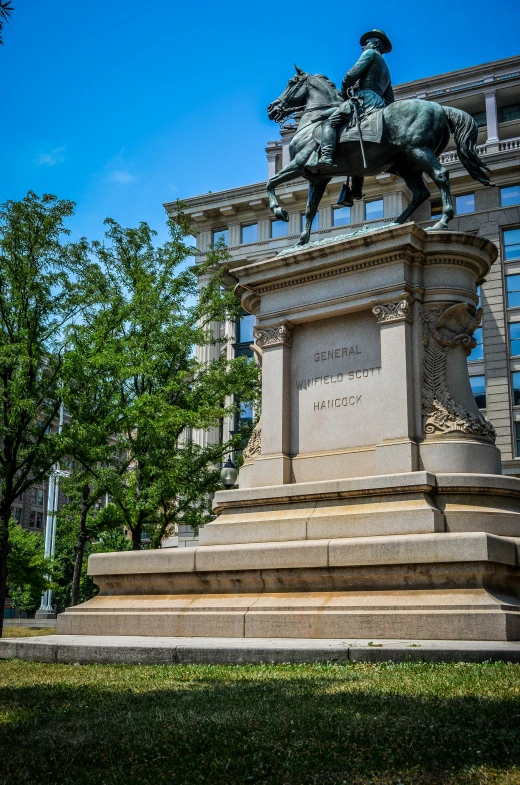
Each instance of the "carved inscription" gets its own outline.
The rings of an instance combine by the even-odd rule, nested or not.
[[[360,369],[344,373],[340,372],[336,374],[331,374],[320,376],[311,377],[306,379],[300,379],[296,380],[296,386],[298,390],[305,390],[315,386],[340,383],[344,381],[354,381],[357,379],[369,378],[380,374],[382,368],[376,367]]]
[[[329,360],[340,359],[344,357],[356,356],[362,353],[358,346],[350,346],[328,349],[329,350],[314,353],[314,361],[317,362]]]
[[[319,401],[315,401],[313,407],[315,411],[320,411],[324,409],[341,408],[339,407],[353,406],[362,402],[362,395],[352,395],[339,398],[331,399]]]
[[[376,443],[378,437],[380,409],[380,380],[383,376],[380,331],[371,311],[332,318],[297,326],[294,330],[291,360],[291,450],[295,455],[324,450],[347,448]]]

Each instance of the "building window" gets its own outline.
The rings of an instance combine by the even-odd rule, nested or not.
[[[501,205],[504,206],[516,205],[520,204],[520,185],[513,185],[515,186],[505,187],[500,189],[501,199]]]
[[[506,122],[520,119],[520,103],[516,103],[498,109],[498,116],[499,122]]]
[[[335,208],[333,210],[333,227],[347,225],[351,223],[351,208],[346,206]]]
[[[486,394],[485,375],[479,375],[477,376],[471,376],[470,379],[471,388],[476,402],[479,409],[486,409]]]
[[[482,111],[480,112],[471,113],[471,115],[476,123],[478,128],[485,127],[487,124],[486,111]]]
[[[312,222],[311,227],[311,232],[313,232],[318,231],[319,227],[319,216],[318,212],[317,212]],[[301,213],[301,230],[303,231],[305,227],[306,223],[306,218],[305,213]]]
[[[516,423],[514,424],[515,430],[515,456],[518,457],[520,456],[520,423]]]
[[[384,218],[384,210],[383,199],[367,202],[365,206],[366,211],[365,214],[367,221],[376,220]]]
[[[442,202],[443,201],[437,200],[430,202],[430,218],[436,218],[442,215],[442,209],[443,211]]]
[[[32,503],[38,506],[43,506],[44,502],[44,492],[42,488],[33,488],[32,499]]]
[[[22,515],[22,509],[17,507],[11,507],[11,512],[12,516],[17,523],[21,525]]]
[[[507,308],[513,308],[520,307],[520,274],[516,275],[510,275],[506,276],[507,298]]]
[[[504,257],[506,262],[518,259],[520,259],[520,229],[505,230],[503,234],[504,246]]]
[[[251,403],[240,403],[240,410],[238,414],[238,421],[237,425],[239,430],[244,429],[252,424],[253,415],[253,411]]]
[[[41,529],[43,525],[43,512],[30,511],[30,527],[35,528]]]
[[[513,403],[514,407],[520,405],[520,372],[514,372],[511,374],[512,380]]]
[[[271,238],[274,239],[282,237],[286,237],[288,233],[288,222],[280,220],[271,221]]]
[[[483,336],[483,332],[481,327],[474,331],[473,337],[477,342],[477,346],[473,349],[468,357],[468,362],[481,361],[484,359]]]
[[[213,244],[216,244],[219,240],[223,240],[224,243],[227,247],[228,243],[228,228],[222,228],[213,231]]]
[[[23,491],[17,498],[17,501],[21,503],[25,502],[24,501],[25,495]]]
[[[510,356],[516,356],[520,355],[520,323],[510,323],[509,326]]]
[[[244,314],[238,323],[237,330],[237,343],[244,343],[251,344],[254,340],[253,330],[256,321],[255,316],[251,314]]]
[[[241,243],[245,244],[257,242],[258,236],[258,226],[257,222],[252,224],[241,226]]]
[[[474,193],[456,196],[455,201],[455,209],[457,215],[461,215],[470,213],[475,212],[475,200]]]

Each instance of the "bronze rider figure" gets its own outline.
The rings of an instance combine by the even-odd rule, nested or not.
[[[357,84],[356,98],[358,102],[358,112],[360,119],[381,108],[387,106],[394,101],[390,72],[383,56],[392,50],[392,44],[383,31],[375,29],[362,35],[360,41],[363,51],[357,62],[347,73],[342,82],[342,92],[345,102],[333,111],[328,118],[322,122],[321,154],[317,166],[335,167],[334,158],[337,142],[337,129],[349,122],[352,117],[352,107],[347,91]],[[347,181],[343,187],[337,203],[351,206],[354,199],[361,199],[364,178],[353,176],[351,190]]]

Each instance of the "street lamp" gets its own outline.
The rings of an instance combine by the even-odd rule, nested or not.
[[[238,476],[238,472],[235,465],[229,456],[227,460],[223,466],[220,475],[222,483],[226,489],[232,488],[235,484]]]
[[[56,524],[56,516],[58,508],[59,486],[60,477],[66,477],[70,475],[70,471],[60,469],[57,462],[52,469],[49,478],[47,513],[45,532],[45,547],[44,554],[46,558],[53,558],[55,550]],[[40,608],[36,613],[36,618],[54,618],[54,613],[52,605],[52,589],[44,591],[42,595]],[[64,407],[62,402],[60,409],[58,433],[62,432],[64,419]]]

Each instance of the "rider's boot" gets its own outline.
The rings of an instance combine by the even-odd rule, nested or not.
[[[334,157],[336,145],[337,134],[336,130],[329,122],[325,121],[322,125],[321,153],[317,165],[322,166],[335,167]]]
[[[340,193],[337,202],[338,205],[349,207],[353,207],[353,198],[351,189],[349,183],[349,179],[347,179],[342,185]]]

